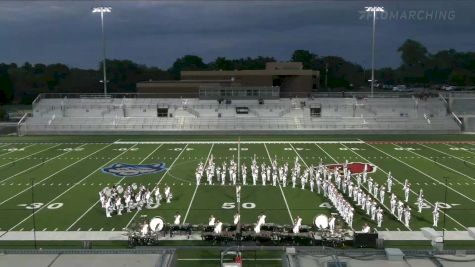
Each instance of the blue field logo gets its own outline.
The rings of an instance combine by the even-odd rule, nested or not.
[[[148,174],[155,174],[163,171],[167,169],[165,163],[155,164],[136,165],[120,163],[115,163],[111,165],[102,169],[102,172],[114,175],[120,177],[131,177],[143,175]]]

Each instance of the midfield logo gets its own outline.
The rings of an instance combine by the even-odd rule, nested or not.
[[[115,163],[111,165],[102,169],[102,172],[114,175],[120,177],[131,177],[143,175],[148,174],[155,174],[163,171],[167,169],[165,163],[155,164],[139,165],[135,165],[120,163]]]
[[[349,169],[352,175],[353,174],[359,174],[364,172],[365,167],[366,165],[366,172],[368,173],[372,173],[376,172],[377,167],[374,165],[370,163],[352,162],[347,164],[348,171]],[[330,164],[325,166],[328,167],[326,168],[333,169],[338,168],[341,172],[343,169],[344,164]]]

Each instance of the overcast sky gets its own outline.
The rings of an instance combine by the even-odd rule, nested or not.
[[[207,63],[219,56],[230,58],[270,56],[280,60],[288,60],[295,49],[306,49],[321,56],[336,55],[365,66],[370,66],[371,52],[372,15],[363,12],[365,6],[374,5],[384,6],[386,13],[376,19],[376,67],[399,66],[400,58],[396,50],[408,37],[421,42],[432,52],[452,48],[462,51],[475,51],[475,1],[466,0],[438,1],[421,0],[379,1],[271,1],[55,1],[20,1],[0,1],[0,62],[63,63],[72,67],[97,68],[101,57],[100,15],[91,13],[92,6],[112,6],[113,12],[105,15],[105,26],[108,58],[129,59],[142,64],[164,68],[169,68],[176,58],[189,54],[201,56]]]

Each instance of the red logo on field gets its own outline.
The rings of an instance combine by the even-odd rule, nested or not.
[[[352,162],[347,164],[348,171],[349,169],[352,175],[353,174],[359,174],[364,172],[365,167],[366,165],[366,169],[367,173],[373,173],[376,171],[377,167],[374,165],[370,163]],[[324,166],[332,170],[336,168],[338,168],[341,172],[343,169],[344,164],[329,164]]]

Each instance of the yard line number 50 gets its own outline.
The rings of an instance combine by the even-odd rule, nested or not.
[[[236,206],[237,205],[233,202],[225,202],[227,203],[223,203],[222,208],[225,209],[234,209]],[[246,203],[242,203],[242,208],[247,209],[252,209],[256,208],[256,204],[255,203],[247,202]]]

